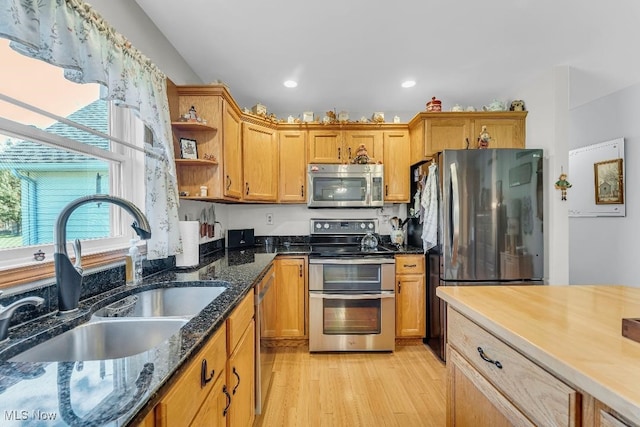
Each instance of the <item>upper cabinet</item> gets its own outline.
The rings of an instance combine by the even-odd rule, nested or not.
[[[222,192],[224,197],[238,199],[242,199],[242,189],[243,185],[242,178],[242,152],[241,125],[240,116],[226,100],[223,106],[223,115],[222,119],[223,131],[223,164],[224,168]]]
[[[384,202],[401,203],[409,202],[410,196],[410,145],[409,134],[407,130],[399,130],[395,131],[385,131],[383,135],[384,145]]]
[[[308,154],[308,163],[324,163],[343,164],[350,163],[356,155],[359,146],[364,145],[372,163],[382,162],[383,158],[383,130],[378,128],[365,130],[355,129],[346,130],[327,126],[325,129],[313,129],[308,132],[309,139],[308,144],[309,149]]]
[[[411,164],[429,159],[436,153],[445,149],[476,149],[478,137],[484,125],[492,138],[488,148],[525,148],[525,123],[527,112],[507,112],[440,112],[420,113],[413,118],[409,124],[411,147]]]
[[[278,168],[278,156],[276,132],[275,127],[256,123],[242,122],[242,141],[244,188],[243,199],[249,201],[261,201],[276,202],[277,198]]]
[[[177,86],[168,80],[167,89],[172,124],[179,191],[182,198],[216,201],[228,201],[241,199],[243,190],[241,133],[240,120],[241,115],[240,110],[226,88],[221,85],[199,85]],[[182,122],[180,116],[188,113],[192,106],[198,116],[207,122]],[[193,144],[189,141],[195,141],[195,152],[185,153],[184,147]],[[202,196],[200,192],[200,186],[207,186],[207,196]]]
[[[278,183],[279,183],[278,201],[282,203],[305,203],[307,198],[306,179],[307,162],[306,157],[307,150],[306,143],[307,132],[300,130],[284,130],[278,132],[279,175]]]

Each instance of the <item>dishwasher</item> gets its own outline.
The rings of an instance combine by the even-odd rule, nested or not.
[[[275,270],[273,265],[254,289],[255,315],[256,322],[255,343],[255,377],[256,415],[261,414],[266,400],[272,377],[275,358],[275,348],[266,345],[265,336],[265,331],[272,327],[275,320],[275,288],[272,286],[275,281]]]

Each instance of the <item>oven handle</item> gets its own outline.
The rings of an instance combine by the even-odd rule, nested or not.
[[[395,264],[395,258],[370,257],[366,257],[360,258],[349,258],[351,257],[343,258],[309,258],[309,263],[312,264]]]
[[[310,298],[324,299],[347,300],[363,300],[378,299],[395,298],[395,294],[394,292],[374,294],[336,294],[320,293],[310,292]]]

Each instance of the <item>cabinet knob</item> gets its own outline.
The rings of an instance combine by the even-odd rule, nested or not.
[[[398,281],[398,293],[401,293],[401,283],[402,282]]]
[[[246,183],[246,195],[249,195],[249,185],[250,184]]]
[[[227,180],[226,190],[229,190],[231,185],[231,179],[229,175],[226,175],[226,182]]]
[[[303,277],[303,270],[302,265],[299,265],[299,277]]]

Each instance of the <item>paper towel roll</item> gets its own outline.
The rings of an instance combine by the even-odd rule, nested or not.
[[[176,267],[192,267],[199,264],[199,250],[200,226],[199,221],[179,221],[179,228],[182,241],[183,250],[183,254],[176,254]]]

